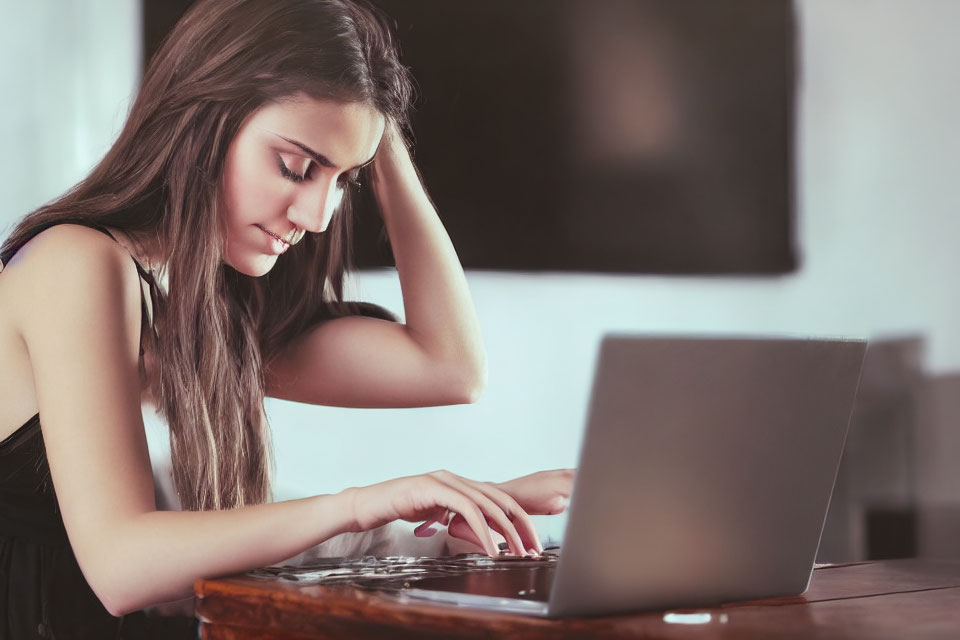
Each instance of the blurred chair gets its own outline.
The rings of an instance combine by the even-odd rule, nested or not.
[[[924,382],[919,409],[919,430],[915,445],[917,492],[917,508],[918,556],[960,560],[960,374],[927,376]]]
[[[925,380],[922,369],[924,341],[922,337],[909,336],[900,338],[871,341],[867,348],[859,390],[839,471],[818,554],[818,562],[833,562],[918,556],[917,475],[916,441],[920,422],[920,407]]]

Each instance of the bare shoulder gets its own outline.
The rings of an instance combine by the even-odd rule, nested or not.
[[[78,224],[59,224],[39,233],[21,248],[4,268],[2,276],[3,297],[18,333],[25,338],[30,329],[47,326],[57,313],[69,313],[78,306],[86,306],[106,299],[119,302],[125,317],[140,318],[139,279],[135,265],[124,248],[102,232]],[[116,313],[117,305],[101,305],[92,313]]]
[[[26,272],[35,272],[50,261],[73,261],[77,259],[91,258],[106,253],[114,253],[121,255],[123,251],[119,244],[100,231],[78,224],[65,223],[53,226],[39,233],[20,248],[5,267],[4,274],[9,275]]]
[[[135,515],[155,509],[154,488],[148,449],[142,421],[139,371],[140,287],[136,266],[124,248],[99,231],[76,225],[62,225],[41,232],[22,249],[0,275],[15,292],[16,310],[33,373],[44,444],[54,489],[68,536],[80,567],[99,596],[106,576],[111,575],[111,531]]]

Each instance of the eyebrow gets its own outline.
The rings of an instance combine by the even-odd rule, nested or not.
[[[278,134],[274,134],[282,139],[298,147],[312,157],[317,162],[323,166],[339,170],[340,169],[325,156],[317,152],[301,142],[294,140]],[[372,163],[375,158],[376,152],[373,157],[367,161],[349,170],[355,170],[363,168]]]

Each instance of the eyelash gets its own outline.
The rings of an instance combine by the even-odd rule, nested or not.
[[[291,170],[286,166],[279,154],[277,157],[279,169],[282,176],[296,183],[302,183],[306,178],[305,174],[300,174]],[[346,178],[344,186],[358,188],[362,185],[359,180],[359,170],[355,170],[349,174],[343,174]],[[314,166],[311,163],[310,167]]]

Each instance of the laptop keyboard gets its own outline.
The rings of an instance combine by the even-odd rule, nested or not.
[[[478,554],[463,554],[447,557],[411,557],[407,556],[348,558],[320,558],[303,565],[265,567],[246,573],[251,577],[310,585],[344,585],[365,588],[388,589],[392,590],[410,588],[411,584],[422,579],[444,577],[525,567],[555,567],[559,554],[559,547],[548,547],[541,556],[521,556],[509,555],[502,549],[499,558]]]

